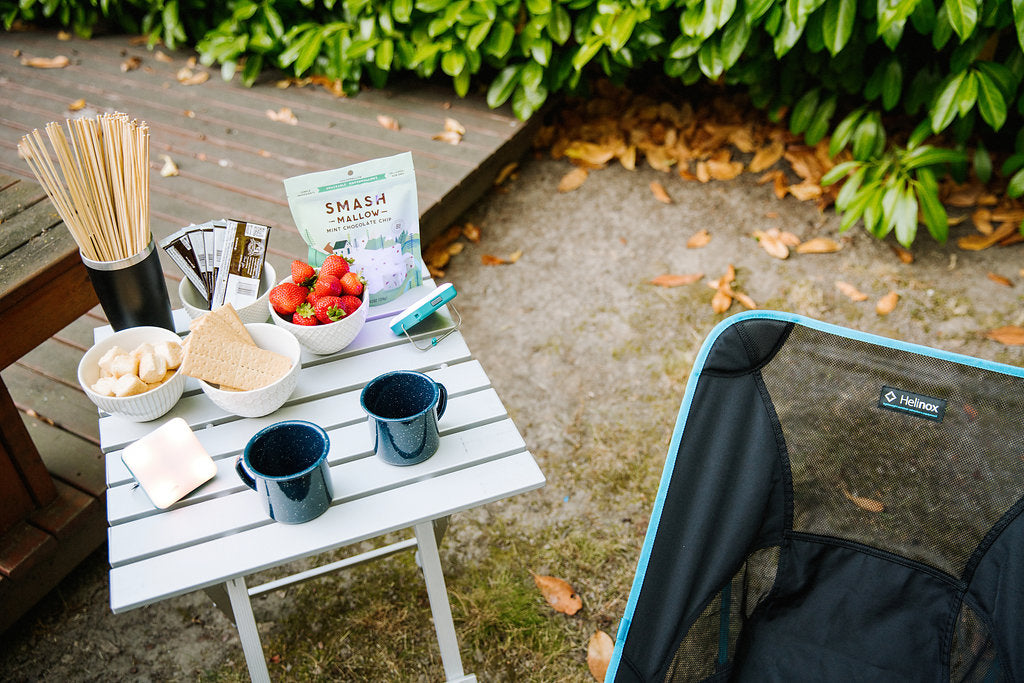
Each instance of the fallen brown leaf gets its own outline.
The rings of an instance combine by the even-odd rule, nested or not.
[[[1001,209],[997,208],[991,212],[991,220],[997,222],[1004,222],[1008,221],[1012,222],[1021,223],[1024,219],[1024,208],[1016,207],[1010,207]]]
[[[432,139],[444,142],[451,145],[457,145],[461,143],[462,135],[454,131],[449,131],[447,130],[440,133],[433,135]]]
[[[730,289],[728,293],[737,301],[746,308],[750,310],[757,309],[757,305],[752,298],[744,293],[735,291]]]
[[[885,507],[883,503],[877,500],[853,495],[844,486],[842,489],[844,496],[858,507],[868,512],[877,513],[884,511]]]
[[[992,272],[988,272],[987,277],[994,282],[1003,286],[1012,287],[1013,285],[1012,281],[1008,278]]]
[[[583,141],[573,141],[565,149],[565,156],[576,161],[581,162],[595,169],[603,167],[606,163],[615,157],[615,149],[606,145]]]
[[[821,197],[823,192],[821,187],[818,183],[811,181],[806,181],[796,184],[787,186],[787,191],[797,199],[801,201],[809,201]]]
[[[614,651],[614,640],[604,631],[598,630],[589,639],[587,651],[587,662],[590,672],[596,681],[603,682]]]
[[[868,296],[849,283],[841,281],[836,281],[836,287],[847,297],[856,302],[867,300]]]
[[[652,279],[649,283],[659,286],[668,288],[673,287],[688,285],[698,281],[703,278],[704,273],[693,273],[689,274],[666,274],[660,275]]]
[[[818,237],[799,244],[796,248],[797,253],[804,254],[818,254],[833,253],[838,251],[842,248],[837,242],[829,238],[822,237]]]
[[[548,604],[557,611],[571,616],[577,613],[582,606],[582,601],[569,583],[562,579],[551,576],[538,575],[532,573],[535,583]]]
[[[977,230],[984,235],[991,235],[994,231],[991,219],[991,210],[984,208],[978,208],[971,214],[971,218]]]
[[[120,71],[125,72],[136,70],[142,65],[142,59],[137,56],[130,56],[120,64]]]
[[[652,181],[649,186],[655,199],[666,204],[671,204],[672,200],[664,187],[660,182]]]
[[[173,58],[162,51],[158,50],[154,54],[154,59],[159,62],[164,63],[173,63]]]
[[[1010,236],[1017,230],[1017,226],[1011,222],[1004,222],[989,235],[978,234],[974,234],[962,237],[957,241],[957,246],[963,250],[975,251],[985,249]]]
[[[176,164],[170,156],[165,154],[159,156],[164,162],[159,174],[163,177],[171,177],[179,175],[179,170]]]
[[[265,113],[267,118],[273,121],[286,123],[294,126],[298,124],[298,119],[289,107],[282,107],[276,111],[268,109]]]
[[[687,242],[686,247],[692,249],[701,248],[707,245],[711,240],[711,235],[707,229],[700,229],[698,232],[691,236]]]
[[[467,223],[462,229],[462,234],[469,240],[474,243],[478,243],[481,235],[481,231],[479,227],[472,223]]]
[[[66,42],[72,40],[72,35],[70,32],[61,30],[63,31],[58,31],[57,36],[58,40]]]
[[[209,73],[205,71],[195,72],[189,66],[180,68],[176,74],[176,78],[179,83],[186,86],[198,85],[206,82],[209,78]]]
[[[892,245],[891,247],[892,251],[896,254],[900,261],[905,264],[911,264],[914,260],[913,253],[901,246],[897,245]]]
[[[522,249],[511,252],[506,259],[508,264],[512,264],[516,263],[521,257],[523,253]]]
[[[887,315],[895,309],[900,295],[895,291],[891,291],[879,299],[876,304],[876,313],[879,315]]]
[[[579,188],[586,180],[588,176],[588,172],[586,169],[577,167],[562,177],[557,188],[559,192],[564,193],[572,191]]]
[[[758,241],[761,247],[770,255],[779,259],[787,259],[789,255],[789,247],[783,242],[776,228],[768,231],[757,230],[752,234]]]
[[[1013,325],[992,329],[984,335],[988,338],[1006,345],[1015,346],[1024,345],[1024,328]]]
[[[455,133],[461,136],[465,135],[467,131],[465,127],[460,122],[455,119],[447,116],[444,121],[444,131]]]
[[[399,131],[401,127],[398,121],[393,117],[385,115],[377,115],[376,119],[379,125],[388,130],[395,131]]]
[[[83,97],[73,102],[68,105],[68,111],[78,111],[86,107],[86,101]]]
[[[21,64],[25,66],[44,69],[59,68],[67,67],[70,63],[70,59],[67,56],[61,55],[49,58],[41,57],[22,57]]]
[[[759,173],[769,168],[781,159],[784,152],[784,146],[782,142],[778,140],[773,140],[765,147],[759,148],[755,153],[753,158],[748,166],[748,170],[753,173]]]
[[[710,171],[706,161],[697,161],[695,168],[695,176],[698,181],[702,183],[708,183],[711,179]]]
[[[712,309],[717,314],[725,313],[731,307],[732,301],[732,297],[721,289],[718,289],[712,299]]]
[[[505,165],[499,172],[494,181],[494,185],[500,185],[506,181],[510,177],[511,177],[518,167],[518,162],[512,162]]]

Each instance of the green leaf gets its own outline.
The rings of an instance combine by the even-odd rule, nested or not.
[[[902,67],[900,62],[894,58],[889,61],[885,70],[882,87],[882,102],[883,106],[886,110],[890,110],[898,103],[902,90]]]
[[[1011,177],[1006,190],[1007,195],[1013,198],[1020,197],[1024,192],[1024,169],[1019,170]]]
[[[571,17],[568,12],[562,5],[559,4],[554,6],[551,18],[548,25],[548,32],[552,39],[560,45],[564,45],[571,35],[572,25]]]
[[[485,49],[487,53],[499,59],[504,59],[509,56],[509,52],[511,48],[516,35],[515,28],[512,23],[506,20],[502,20],[496,23],[485,44]]]
[[[824,8],[823,25],[823,34],[825,46],[833,57],[844,48],[851,37],[856,16],[857,0],[827,0]]]
[[[774,0],[744,0],[744,15],[747,20],[748,24],[752,25],[770,9],[774,4]]]
[[[743,14],[736,14],[721,34],[718,50],[725,70],[727,70],[739,60],[747,46],[752,31]]]
[[[704,43],[697,55],[698,64],[701,70],[707,77],[713,81],[718,79],[724,69],[724,64],[719,52],[717,41],[712,40]]]
[[[803,133],[811,123],[814,114],[818,106],[820,94],[819,89],[813,89],[804,94],[796,103],[790,116],[789,126],[790,132],[796,134]]]
[[[471,51],[476,51],[487,36],[493,25],[493,21],[488,20],[475,25],[470,30],[466,37],[465,42],[466,48]]]
[[[393,18],[397,21],[404,23],[408,23],[411,18],[413,7],[413,0],[391,0],[391,13]]]
[[[865,111],[864,107],[860,107],[852,112],[842,119],[833,132],[829,147],[829,156],[834,157],[849,144],[853,131],[863,115]]]
[[[910,151],[901,158],[901,166],[907,170],[921,169],[939,164],[964,162],[964,154],[958,150],[932,147],[927,145],[923,145]]]
[[[879,124],[876,117],[869,114],[860,121],[853,133],[852,138],[852,153],[855,159],[864,160],[871,158],[878,144],[878,140],[881,133]]]
[[[502,69],[494,79],[488,89],[486,98],[488,106],[493,109],[499,106],[508,100],[519,81],[522,65],[514,65]]]
[[[455,76],[453,80],[455,92],[460,98],[465,97],[469,90],[471,79],[471,74],[469,69],[465,69]]]
[[[938,187],[933,174],[929,171],[923,169],[917,173],[917,181],[914,188],[925,224],[933,238],[942,243],[946,241],[948,234],[948,225],[947,214],[938,196]]]
[[[909,248],[912,244],[916,235],[917,227],[918,203],[909,188],[901,189],[891,222],[894,223],[897,241],[905,247]]]
[[[262,70],[263,62],[263,54],[248,54],[241,77],[242,84],[248,87],[254,84]]]
[[[1024,0],[1012,0],[1012,11],[1015,30],[1019,45],[1024,51]]]
[[[878,24],[877,35],[882,35],[889,31],[896,26],[902,26],[914,10],[917,4],[918,0],[878,0],[877,5],[877,18]]]
[[[603,42],[598,38],[591,38],[590,41],[580,46],[574,56],[572,62],[573,66],[576,71],[581,71],[586,64],[598,53],[603,45]]]
[[[860,167],[860,163],[856,161],[846,161],[835,166],[831,169],[821,178],[820,183],[823,186],[831,185],[847,175],[852,169]]]
[[[1001,174],[1005,176],[1008,176],[1024,167],[1024,153],[1019,152],[1012,155],[1005,160],[1000,170]]]
[[[992,176],[993,170],[993,165],[991,157],[984,145],[979,143],[973,155],[973,166],[975,175],[980,182],[984,184],[988,183]]]
[[[298,55],[293,68],[296,76],[301,76],[304,72],[310,68],[319,54],[324,38],[324,34],[322,30],[313,30],[309,36]]]
[[[978,13],[977,0],[946,0],[944,5],[948,13],[948,20],[953,29],[960,38],[961,42],[965,41],[973,32],[978,20]]]
[[[461,49],[454,49],[445,52],[441,60],[441,67],[443,72],[452,77],[456,76],[462,72],[466,63],[466,57],[464,53]]]
[[[997,132],[1005,122],[1007,115],[1007,106],[999,86],[983,70],[975,70],[973,74],[977,83],[977,102],[981,117]]]
[[[936,134],[947,128],[955,117],[958,109],[957,94],[968,73],[960,72],[949,76],[930,110],[930,116],[932,132]]]
[[[426,14],[435,14],[441,12],[449,4],[449,0],[415,0],[415,8]]]
[[[616,16],[612,24],[609,36],[609,48],[614,51],[619,51],[624,47],[631,37],[637,22],[637,13],[633,10],[627,10]]]
[[[551,0],[526,0],[526,6],[531,15],[540,15],[549,13],[552,8]]]
[[[814,115],[806,130],[805,137],[805,142],[809,145],[816,145],[825,135],[828,131],[830,122],[835,111],[837,98],[834,94],[829,97],[815,110]]]
[[[543,66],[536,62],[532,61],[526,64],[522,69],[520,73],[519,82],[526,88],[534,90],[538,89],[542,84],[544,76],[544,70]]]

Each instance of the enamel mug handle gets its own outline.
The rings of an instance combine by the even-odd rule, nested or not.
[[[256,491],[256,484],[253,476],[249,473],[242,460],[242,456],[240,456],[236,459],[235,468],[237,473],[242,482],[250,488]]]
[[[443,415],[445,411],[447,403],[447,391],[444,385],[439,383],[435,383],[439,391],[439,396],[436,408],[436,413],[437,419],[440,419]]]

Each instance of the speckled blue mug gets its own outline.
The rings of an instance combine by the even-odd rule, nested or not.
[[[292,420],[274,423],[257,432],[248,442],[235,464],[237,473],[243,482],[258,493],[265,510],[272,519],[287,524],[303,523],[318,517],[330,507],[333,496],[330,474],[327,458],[330,447],[329,437],[322,427],[307,421]]]
[[[437,450],[439,443],[438,421],[445,411],[447,400],[447,388],[422,373],[413,371],[395,371],[380,375],[369,382],[361,392],[360,403],[367,415],[376,455],[385,462],[400,466],[417,464],[431,457]]]

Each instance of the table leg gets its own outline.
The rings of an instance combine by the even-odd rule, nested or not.
[[[243,576],[225,582],[225,586],[230,602],[236,627],[238,631],[251,679],[254,683],[269,683],[270,679],[250,601],[248,592]]]
[[[457,637],[455,630],[439,555],[437,540],[433,523],[429,521],[415,525],[414,530],[418,544],[422,571],[423,572],[444,668],[447,681],[476,681],[475,676],[464,673]]]

